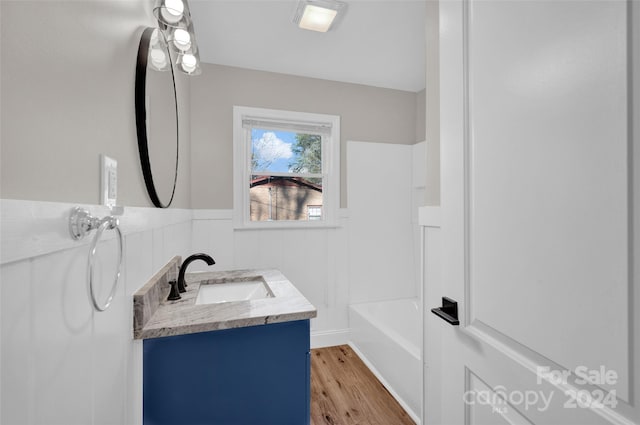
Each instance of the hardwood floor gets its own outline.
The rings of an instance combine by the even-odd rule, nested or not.
[[[413,421],[348,345],[338,346],[311,350],[311,425],[414,425]]]

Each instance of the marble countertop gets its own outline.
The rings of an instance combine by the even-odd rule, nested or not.
[[[315,318],[318,311],[294,286],[279,270],[269,269],[222,271],[186,274],[187,291],[181,294],[182,299],[175,301],[166,301],[169,286],[167,283],[175,273],[177,265],[170,262],[134,295],[134,339],[145,339],[251,326]],[[261,277],[273,292],[274,297],[251,300],[198,305],[195,303],[200,285],[220,283],[226,280],[240,281],[245,280],[255,280],[257,276]]]

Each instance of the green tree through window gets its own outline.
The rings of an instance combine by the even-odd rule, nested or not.
[[[292,149],[295,159],[289,163],[290,171],[298,173],[322,173],[322,154],[321,150],[322,142],[322,137],[318,135],[296,133],[296,142],[293,146]]]

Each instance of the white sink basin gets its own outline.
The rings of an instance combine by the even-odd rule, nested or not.
[[[195,303],[197,305],[249,300],[267,298],[273,297],[273,294],[264,281],[256,279],[251,281],[236,281],[221,283],[205,284],[201,284]]]

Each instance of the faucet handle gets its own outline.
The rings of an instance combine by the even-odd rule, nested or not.
[[[171,289],[169,295],[167,299],[168,300],[172,301],[181,299],[181,297],[178,289],[178,285],[176,280],[173,280],[168,282],[171,287]]]

